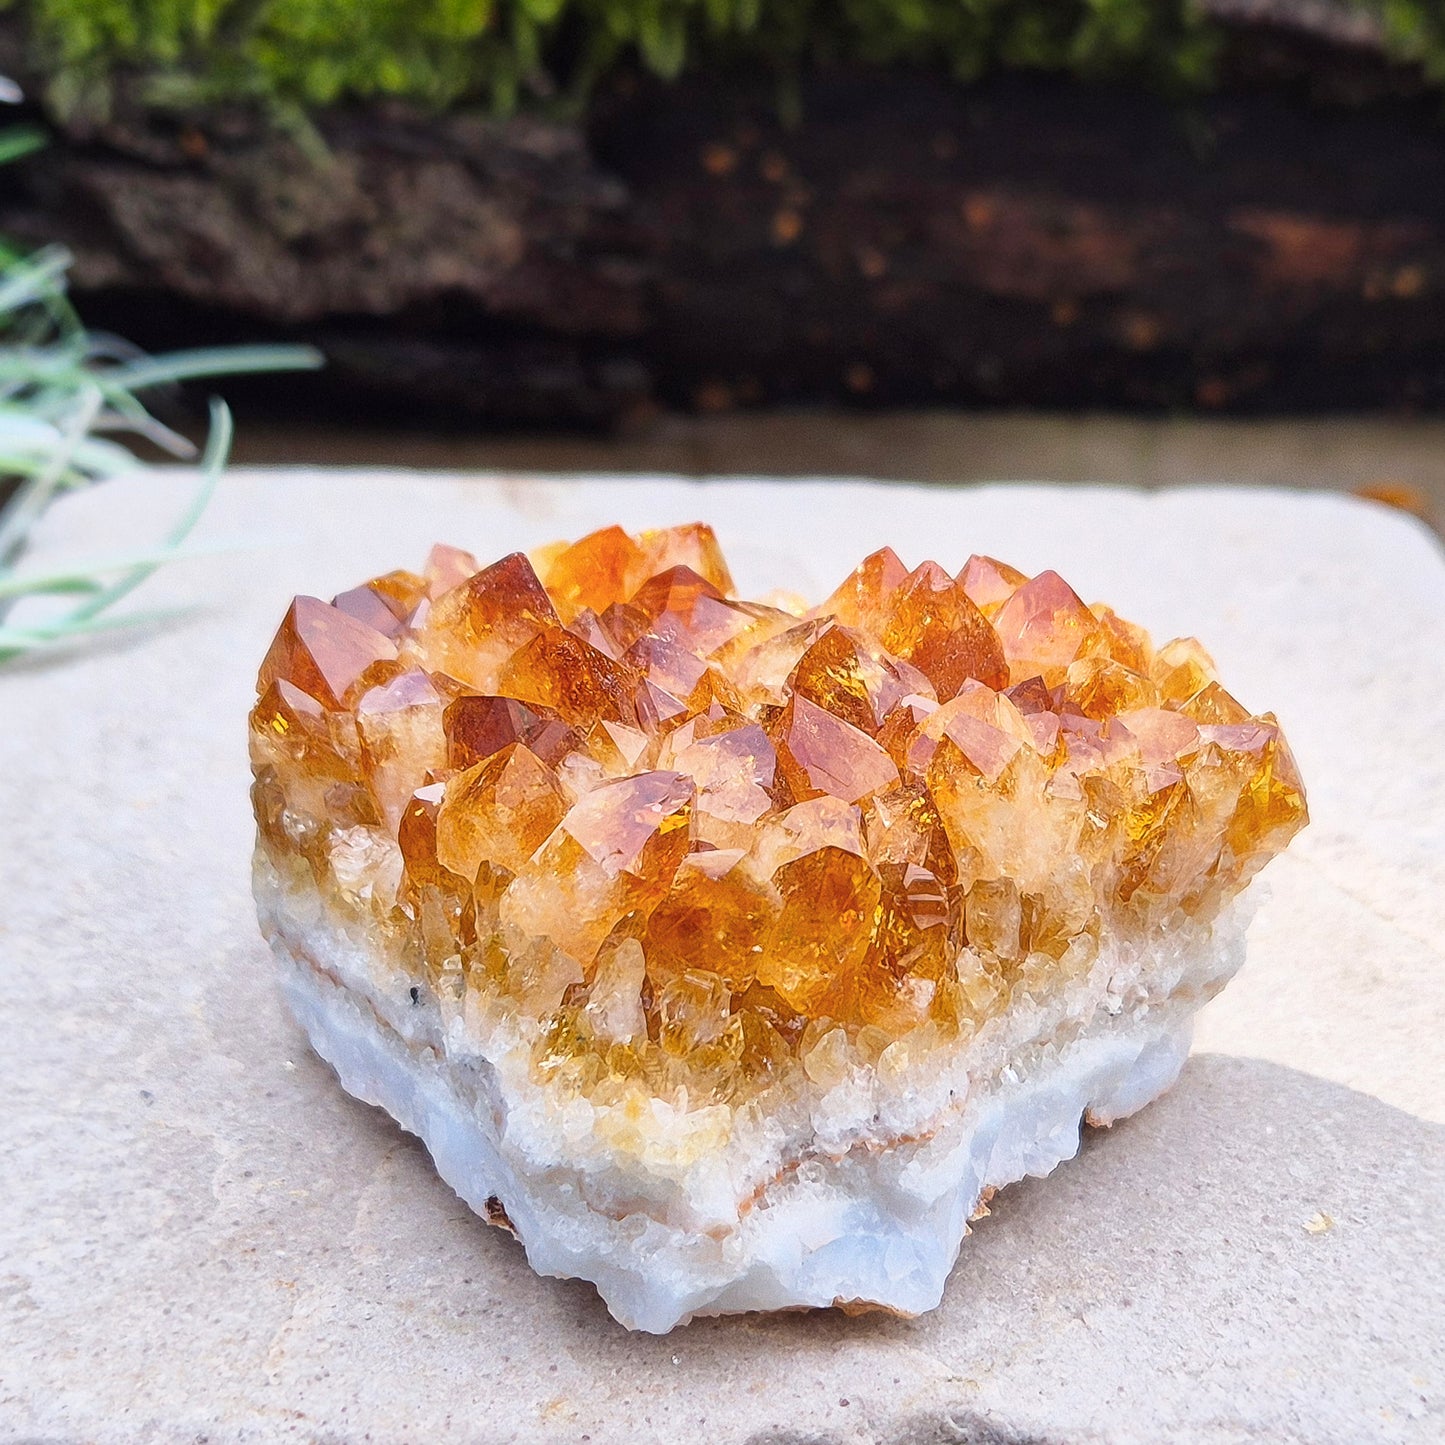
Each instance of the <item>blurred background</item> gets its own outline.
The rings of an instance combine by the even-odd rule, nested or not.
[[[58,244],[70,255],[70,296],[87,327],[151,351],[240,343],[308,343],[326,357],[321,371],[227,379],[239,460],[484,468],[866,475],[939,481],[1020,478],[1164,485],[1220,481],[1353,489],[1445,524],[1445,3],[1421,0],[0,0],[0,59],[10,124],[36,143],[0,170],[0,232],[20,255]],[[163,420],[198,431],[201,405],[160,397]]]

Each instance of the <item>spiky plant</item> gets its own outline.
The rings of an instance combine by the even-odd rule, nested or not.
[[[68,492],[149,469],[119,438],[142,438],[175,459],[195,459],[198,449],[151,414],[141,397],[163,387],[210,376],[318,366],[322,358],[308,347],[272,346],[202,349],[152,357],[85,329],[66,295],[67,252],[54,246],[26,256],[0,244],[0,499],[0,661],[105,628],[134,624],[148,614],[113,614],[110,609],[165,563],[180,556],[226,462],[232,431],[230,413],[222,402],[212,400],[209,434],[199,459],[199,479],[178,521],[151,547],[121,555],[83,559],[42,568],[25,566],[23,559],[31,529],[53,501]],[[0,162],[33,149],[41,138],[18,128],[0,134]],[[51,604],[20,623],[9,619],[15,604],[26,598],[47,598]]]

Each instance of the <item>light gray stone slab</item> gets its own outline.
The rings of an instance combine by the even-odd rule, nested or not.
[[[1441,1440],[1445,1422],[1445,568],[1434,540],[1408,520],[1338,498],[1276,493],[933,488],[270,472],[233,475],[207,515],[207,537],[245,537],[250,548],[178,565],[146,586],[136,605],[199,604],[170,622],[0,672],[0,1082],[0,1438],[57,1440],[608,1441],[808,1442]],[[621,1331],[587,1286],[534,1278],[515,1243],[478,1222],[436,1179],[420,1146],[343,1094],[282,1011],[250,908],[244,723],[255,666],[292,592],[330,593],[451,540],[486,557],[614,520],[636,527],[699,517],[716,523],[742,586],[824,593],[863,552],[888,540],[910,561],[990,551],[1033,571],[1049,565],[1163,637],[1196,632],[1242,701],[1280,714],[1310,788],[1314,824],[1269,871],[1244,973],[1204,1015],[1196,1053],[1175,1090],[1136,1118],[1086,1140],[1076,1161],[1006,1192],[966,1245],[940,1310],[914,1321],[818,1314],[701,1321],[660,1340]],[[147,534],[182,500],[180,477],[102,489],[52,513],[39,554],[107,551]]]

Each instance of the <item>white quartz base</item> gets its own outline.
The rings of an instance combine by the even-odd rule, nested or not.
[[[972,1099],[944,1134],[944,1148],[912,1151],[904,1166],[887,1150],[854,1149],[840,1159],[815,1159],[805,1188],[792,1181],[772,1199],[766,1194],[741,1217],[733,1237],[724,1242],[650,1224],[642,1242],[628,1220],[558,1205],[556,1178],[528,1176],[517,1164],[529,1151],[503,1144],[496,1123],[507,1103],[494,1079],[479,1082],[492,1107],[482,1110],[462,1096],[432,1049],[408,1044],[369,1005],[277,944],[286,998],[317,1052],[333,1066],[348,1093],[383,1108],[427,1145],[440,1175],[477,1213],[493,1217],[499,1201],[537,1273],[592,1281],[616,1319],[630,1328],[661,1334],[695,1316],[839,1304],[869,1304],[909,1316],[937,1308],[971,1216],[985,1192],[1049,1171],[1076,1153],[1082,1117],[1106,1124],[1137,1111],[1174,1083],[1188,1051],[1191,1017],[1184,1011],[1153,1012],[1143,1024],[1111,1020],[1105,1032],[1075,1042],[1038,1073]]]

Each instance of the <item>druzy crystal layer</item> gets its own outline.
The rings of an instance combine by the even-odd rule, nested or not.
[[[1123,1027],[1202,1000],[1233,968],[1201,964],[1226,905],[1307,820],[1302,784],[1274,717],[1253,715],[1219,685],[1210,657],[1190,638],[1159,646],[1104,605],[1086,605],[1055,572],[1031,576],[979,555],[954,575],[930,561],[910,570],[888,548],[866,557],[822,605],[739,599],[711,529],[693,524],[634,536],[616,528],[485,566],[456,548],[436,547],[421,572],[393,571],[331,600],[295,600],[261,666],[250,734],[263,912],[288,955],[356,993],[359,966],[385,1048],[411,1049],[416,1031],[386,1012],[398,998],[427,1013],[428,1050],[487,1073],[468,1099],[552,1138],[499,1172],[519,1198],[494,1200],[503,1218],[537,1213],[526,1162],[573,1161],[587,1209],[613,1224],[636,1216],[688,1234],[733,1230],[807,1159],[933,1137],[939,1110],[958,1109]],[[725,1264],[676,1309],[732,1308]],[[508,1123],[492,1121],[487,1148],[505,1154]],[[948,1096],[935,1099],[922,1080],[949,1074]]]

